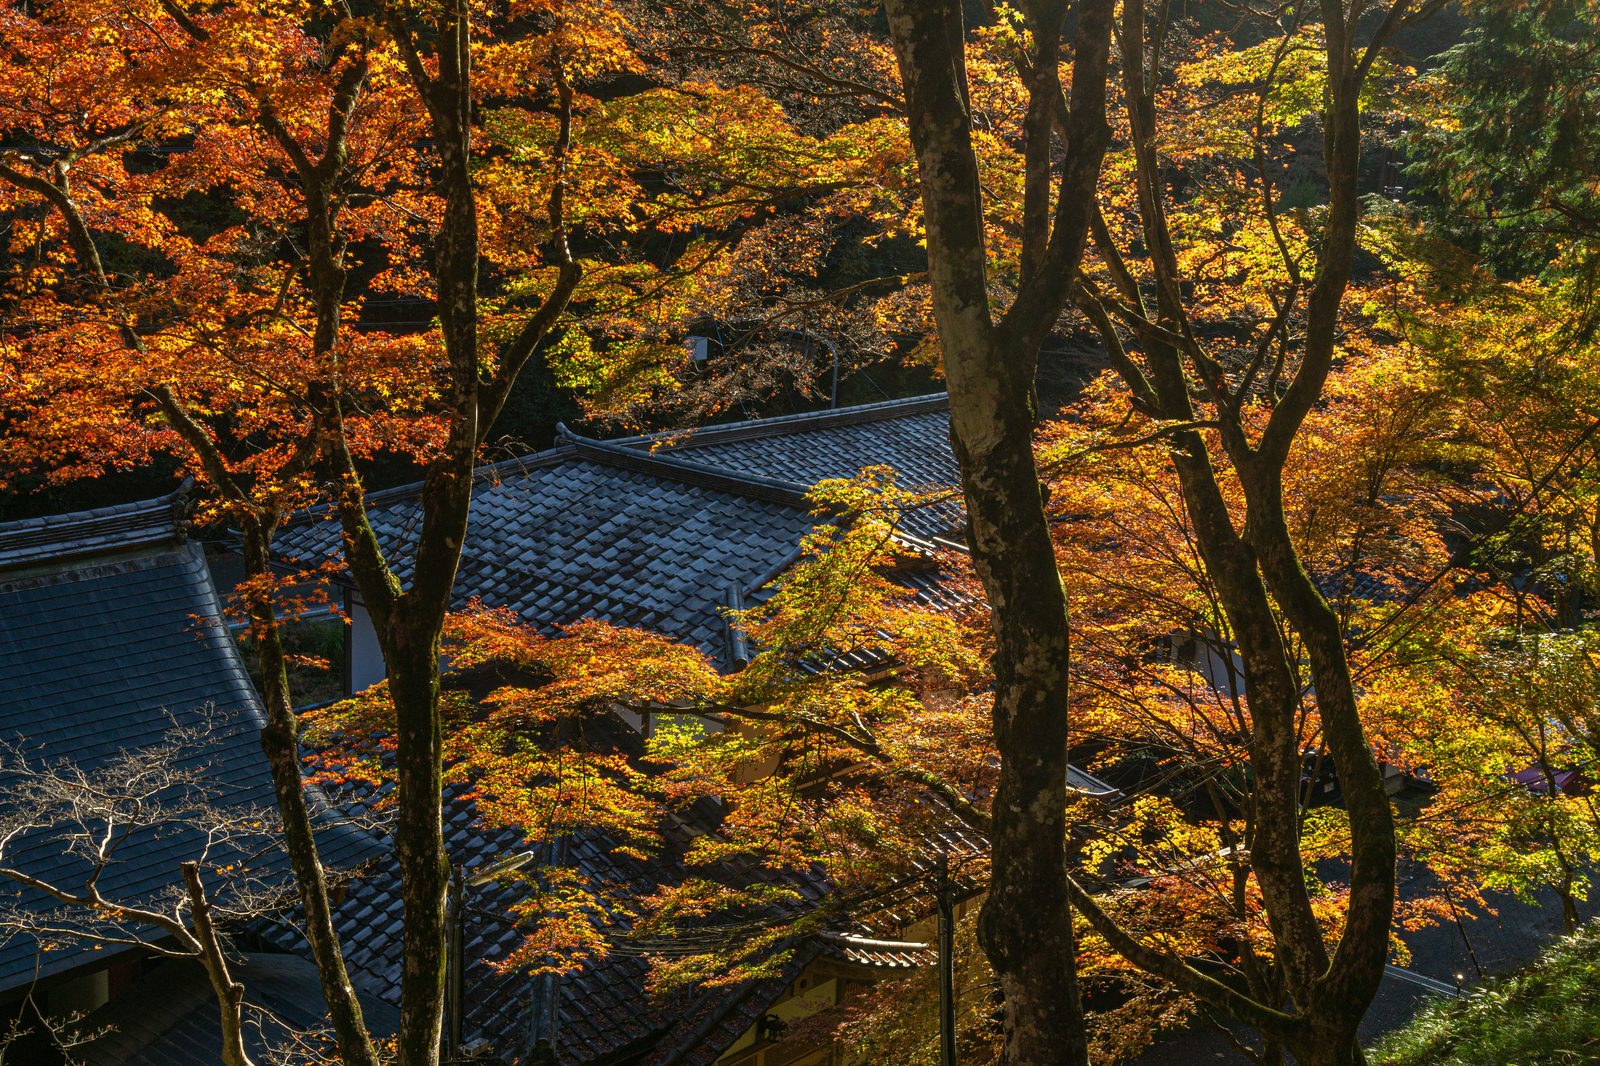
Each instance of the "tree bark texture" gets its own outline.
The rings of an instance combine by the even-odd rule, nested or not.
[[[181,865],[191,916],[193,935],[199,949],[198,957],[207,974],[219,1004],[222,1042],[220,1056],[223,1066],[254,1066],[243,1044],[243,1018],[244,986],[232,977],[217,931],[211,919],[210,903],[201,881],[198,862],[188,861]]]
[[[519,373],[557,324],[583,273],[567,245],[565,222],[565,162],[571,138],[573,96],[557,57],[552,61],[558,108],[558,134],[549,159],[555,178],[546,211],[553,231],[550,256],[559,269],[556,283],[511,340],[497,347],[492,372],[486,373],[480,355],[479,326],[480,233],[473,170],[472,6],[465,0],[448,0],[427,12],[428,26],[412,22],[419,13],[396,6],[385,8],[384,17],[409,76],[429,114],[439,161],[432,181],[445,206],[435,240],[435,294],[448,370],[446,395],[447,439],[425,473],[421,494],[422,522],[412,553],[411,584],[402,588],[367,518],[360,477],[341,433],[337,403],[327,457],[335,477],[347,563],[370,613],[386,665],[396,725],[397,850],[405,915],[399,1048],[401,1066],[434,1066],[439,1059],[446,991],[446,899],[450,867],[443,834],[443,750],[439,710],[441,637],[467,532],[477,450]]]
[[[980,940],[1001,983],[1005,1001],[1005,1062],[1013,1066],[1088,1063],[1088,1053],[1078,986],[1066,863],[1067,677],[1069,658],[1067,611],[1033,456],[1033,382],[1040,342],[1057,317],[1080,260],[1105,143],[1104,95],[1111,3],[1100,0],[1080,5],[1071,104],[1064,126],[1065,161],[1050,211],[1051,133],[1063,91],[1057,74],[1065,4],[1044,2],[1024,6],[1032,43],[1024,77],[1030,92],[1023,275],[1017,298],[996,323],[988,290],[984,216],[967,94],[964,35],[960,0],[886,0],[885,6],[905,90],[907,114],[919,168],[934,306],[950,398],[952,439],[960,465],[972,557],[989,599],[996,639],[993,726],[1001,767],[989,825],[993,850],[992,880],[980,918]]]
[[[1125,0],[1122,39],[1140,46],[1124,57],[1123,84],[1135,159],[1140,230],[1152,277],[1153,309],[1117,253],[1102,222],[1094,230],[1121,297],[1139,312],[1129,323],[1146,357],[1140,366],[1124,354],[1106,307],[1082,300],[1113,353],[1113,362],[1145,414],[1160,421],[1193,422],[1196,396],[1207,396],[1215,411],[1221,450],[1194,430],[1173,435],[1171,454],[1195,536],[1242,658],[1252,724],[1251,765],[1254,782],[1247,819],[1250,863],[1261,891],[1293,1015],[1278,1014],[1276,1001],[1247,1004],[1133,943],[1124,944],[1138,964],[1161,973],[1213,1005],[1254,1023],[1306,1064],[1346,1066],[1363,1061],[1355,1032],[1382,979],[1394,904],[1395,844],[1391,809],[1375,759],[1362,729],[1339,620],[1302,564],[1284,514],[1283,477],[1295,436],[1322,393],[1333,364],[1342,301],[1349,284],[1359,216],[1358,180],[1361,134],[1358,104],[1362,83],[1377,48],[1404,16],[1408,0],[1396,0],[1365,49],[1354,47],[1355,18],[1336,0],[1321,3],[1329,73],[1323,123],[1330,198],[1315,275],[1304,289],[1294,264],[1287,302],[1304,293],[1303,352],[1257,440],[1251,439],[1242,413],[1250,397],[1248,382],[1233,391],[1226,373],[1197,342],[1182,295],[1183,279],[1165,212],[1155,108],[1155,46],[1147,51],[1144,0]],[[1311,908],[1300,851],[1300,691],[1289,641],[1293,632],[1303,645],[1325,741],[1341,783],[1351,824],[1352,877],[1345,929],[1331,957]],[[1242,524],[1229,512],[1214,464],[1221,458],[1237,471],[1246,501]]]
[[[326,872],[320,860],[301,770],[298,723],[290,694],[280,626],[270,595],[257,593],[246,595],[252,638],[256,646],[267,723],[259,739],[270,768],[287,851],[289,855],[303,913],[303,931],[310,946],[341,1059],[345,1066],[377,1066],[379,1061],[364,1020],[361,1005],[349,977],[333,920]],[[270,576],[270,532],[251,516],[243,523],[247,575]]]

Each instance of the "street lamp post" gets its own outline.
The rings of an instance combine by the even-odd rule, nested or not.
[[[459,864],[453,865],[446,902],[447,959],[446,1010],[443,1057],[447,1064],[458,1061],[462,1046],[462,1028],[464,1013],[464,957],[466,889],[479,887],[505,874],[519,870],[538,857],[535,851],[523,851],[488,866],[469,871]]]

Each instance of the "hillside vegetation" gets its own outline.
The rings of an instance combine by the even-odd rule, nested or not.
[[[1526,969],[1494,981],[1461,1000],[1441,1000],[1420,1014],[1410,1025],[1384,1039],[1369,1057],[1374,1066],[1535,1066],[1600,1062],[1600,925],[1591,923],[1553,946]]]

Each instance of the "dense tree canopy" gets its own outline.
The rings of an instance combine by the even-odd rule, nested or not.
[[[933,837],[953,827],[981,841],[961,871],[987,898],[963,950],[972,1061],[1076,1063],[1133,1052],[1183,1018],[1243,1022],[1260,1062],[1359,1063],[1357,1029],[1406,930],[1505,890],[1553,888],[1575,923],[1600,846],[1593,802],[1600,525],[1594,328],[1600,69],[1591,4],[1472,2],[1466,35],[1441,57],[1404,55],[1397,43],[1436,3],[1295,3],[1263,12],[1123,0],[884,4],[380,3],[27,0],[0,9],[0,419],[8,491],[179,470],[200,482],[203,524],[236,531],[247,571],[237,596],[257,651],[282,823],[342,1062],[378,1062],[341,958],[302,783],[302,741],[322,782],[381,793],[395,819],[408,918],[400,1062],[437,1062],[444,996],[445,788],[467,795],[486,824],[544,842],[592,828],[629,855],[657,854],[682,810],[716,809],[719,826],[683,850],[684,875],[639,901],[534,864],[511,968],[560,972],[605,956],[619,906],[660,946],[653,978],[662,989],[777,974],[796,940],[886,886],[920,883]],[[584,620],[544,635],[487,606],[451,610],[477,464],[527,440],[557,405],[609,423],[694,423],[783,394],[825,397],[833,374],[896,366],[933,368],[948,387],[965,543],[935,546],[905,535],[905,515],[928,505],[882,466],[813,489],[819,526],[757,604],[734,614],[749,660],[730,674],[673,637]],[[390,676],[349,702],[296,715],[282,634],[308,582],[342,571],[369,608]],[[927,1019],[925,986],[882,989],[838,1024],[841,1040],[871,1050]],[[1039,353],[1069,336],[1096,347],[1105,369],[1050,421],[1039,420]],[[385,545],[367,520],[367,491],[402,475],[422,478],[415,540]],[[342,556],[291,562],[273,548],[280,527],[313,511],[338,522]],[[1067,753],[1125,786],[1116,802],[1069,795]],[[1427,865],[1439,890],[1396,898],[1397,862]],[[1397,814],[1390,787],[1402,775],[1430,794],[1420,813]],[[648,743],[619,738],[618,721],[657,722]],[[689,335],[716,338],[711,359],[690,358]]]

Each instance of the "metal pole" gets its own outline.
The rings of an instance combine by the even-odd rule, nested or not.
[[[956,1066],[956,1027],[953,954],[954,914],[947,855],[942,853],[937,857],[936,878],[938,924],[938,957],[940,988],[941,1048],[941,1066]]]
[[[456,864],[452,869],[450,887],[447,897],[447,964],[445,1062],[455,1062],[461,1046],[463,1001],[464,881],[462,867]]]
[[[1468,953],[1479,983],[1483,981],[1484,975],[1473,945],[1446,883],[1441,882],[1443,893]]]

